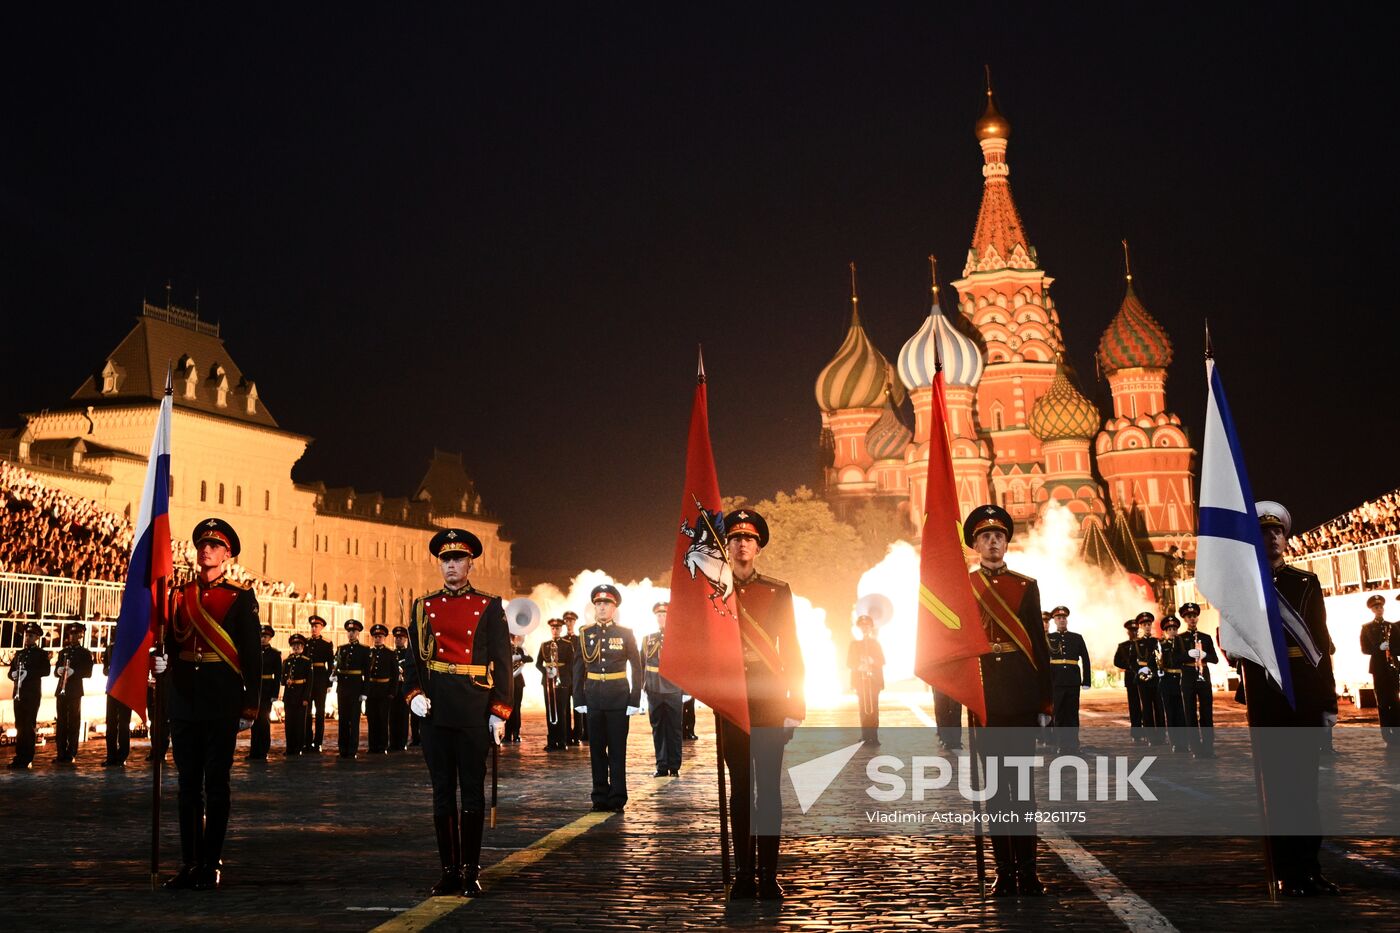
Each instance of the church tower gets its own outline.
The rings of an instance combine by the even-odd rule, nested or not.
[[[1193,558],[1195,509],[1192,470],[1195,455],[1178,415],[1165,410],[1166,370],[1173,357],[1169,336],[1136,296],[1129,264],[1126,293],[1119,310],[1100,340],[1097,362],[1109,381],[1114,410],[1095,440],[1096,460],[1115,511],[1121,510],[1131,520],[1136,537],[1162,552],[1176,545],[1187,558]]]
[[[994,499],[1020,524],[1036,517],[1036,494],[1044,480],[1043,449],[1028,423],[1034,405],[1055,380],[1057,355],[1063,352],[1058,313],[1048,293],[1053,279],[1040,268],[1035,248],[1031,247],[1011,193],[1006,155],[1011,127],[998,110],[989,80],[986,111],[975,127],[983,158],[984,191],[974,234],[961,279],[955,282],[961,312],[980,330],[986,349],[986,368],[977,390],[977,416],[993,457],[990,480]]]
[[[968,514],[977,506],[989,502],[988,481],[991,465],[987,442],[980,437],[974,411],[975,393],[985,368],[981,351],[974,339],[960,331],[941,309],[935,259],[929,256],[932,269],[932,306],[920,328],[904,345],[897,359],[900,380],[909,390],[915,416],[914,440],[907,451],[905,473],[909,495],[909,514],[916,532],[921,530],[925,508],[928,467],[932,385],[940,360],[943,371],[954,475],[961,514]]]
[[[1044,460],[1044,481],[1036,495],[1037,512],[1042,514],[1052,500],[1057,502],[1075,514],[1078,529],[1083,532],[1088,522],[1103,523],[1106,512],[1102,491],[1093,476],[1090,449],[1092,439],[1099,424],[1099,413],[1096,407],[1075,388],[1061,359],[1057,360],[1055,377],[1048,392],[1035,403],[1029,421],[1030,430],[1041,441]]]

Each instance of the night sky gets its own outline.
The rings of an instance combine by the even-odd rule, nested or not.
[[[1131,240],[1137,292],[1176,343],[1167,396],[1198,444],[1205,397],[1201,321],[1208,316],[1257,495],[1283,500],[1306,528],[1395,485],[1394,290],[1380,272],[1394,267],[1395,139],[1387,38],[1358,20],[1296,19],[1283,8],[1196,16],[1163,7],[1082,7],[1072,20],[1055,5],[921,4],[906,11],[705,5],[693,13],[606,4],[541,5],[510,12],[399,6],[349,18],[336,6],[266,10],[193,4],[156,11],[8,12],[3,33],[5,133],[0,141],[0,307],[7,346],[0,378],[0,419],[64,402],[129,329],[143,298],[200,303],[282,427],[317,438],[294,476],[394,495],[411,494],[434,447],[462,451],[488,508],[504,521],[519,566],[657,573],[669,565],[697,343],[705,343],[720,488],[755,499],[818,480],[813,380],[841,342],[849,317],[847,261],[857,261],[869,335],[891,360],[927,314],[927,254],[939,254],[944,283],[960,275],[981,195],[981,156],[971,129],[983,110],[983,63],[989,63],[1011,134],[1012,190],[1056,297],[1070,354],[1087,394],[1108,412],[1107,383],[1094,383],[1093,349],[1123,296],[1120,238]]]

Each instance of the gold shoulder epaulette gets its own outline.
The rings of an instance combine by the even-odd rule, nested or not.
[[[1036,582],[1035,579],[1025,574],[1020,573],[1009,568],[1001,572],[1027,582],[1032,583]]]
[[[481,597],[488,601],[501,598],[497,595],[474,589],[471,591],[476,595]]]
[[[757,575],[757,580],[774,587],[783,587],[788,585],[785,581],[761,573]]]
[[[219,582],[223,585],[226,585],[232,588],[242,590],[252,590],[252,584],[248,582],[242,582],[225,577]]]

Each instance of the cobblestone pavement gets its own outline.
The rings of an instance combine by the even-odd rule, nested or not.
[[[133,741],[133,758],[126,769],[101,768],[102,742],[87,742],[76,766],[55,766],[52,746],[42,749],[31,772],[0,771],[7,829],[0,892],[5,930],[132,929],[287,929],[366,930],[389,921],[407,930],[433,920],[432,929],[555,930],[619,929],[880,930],[919,926],[986,930],[1245,929],[1263,925],[1279,929],[1400,929],[1400,843],[1393,839],[1331,839],[1323,855],[1325,870],[1349,895],[1270,905],[1264,894],[1257,839],[1053,837],[1041,842],[1041,873],[1054,896],[1009,903],[978,900],[971,838],[960,835],[785,839],[780,872],[789,896],[781,903],[723,904],[720,897],[712,721],[702,712],[699,742],[689,743],[680,779],[653,779],[650,731],[643,716],[633,720],[629,752],[630,803],[623,814],[588,814],[588,748],[545,753],[542,717],[527,710],[523,744],[502,749],[500,825],[487,833],[483,858],[488,896],[475,901],[423,900],[437,873],[425,768],[417,751],[343,762],[333,754],[287,761],[279,758],[280,729],[274,727],[274,755],[269,762],[246,762],[246,736],[234,769],[234,812],[226,851],[227,885],[220,892],[152,892],[148,881],[150,775],[144,740]],[[173,768],[166,766],[162,868],[172,872],[178,862]],[[1086,724],[1108,725],[1123,714],[1120,693],[1103,690],[1085,696]],[[884,724],[914,726],[921,722],[896,694],[886,694]],[[853,707],[812,711],[812,725],[854,725]],[[1218,693],[1217,722],[1239,724],[1239,708]],[[1377,787],[1377,806],[1400,804],[1400,789]],[[1343,728],[1365,728],[1367,711],[1347,711]]]

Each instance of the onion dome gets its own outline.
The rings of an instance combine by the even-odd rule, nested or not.
[[[972,338],[958,330],[941,309],[935,284],[931,310],[921,327],[904,345],[897,359],[897,365],[901,382],[910,389],[931,386],[936,373],[937,357],[941,356],[946,385],[975,386],[981,378],[985,364],[979,347]]]
[[[904,395],[903,384],[893,380],[890,364],[870,341],[861,324],[854,284],[855,268],[852,262],[852,312],[851,323],[845,339],[833,358],[822,370],[815,385],[816,400],[821,410],[828,412],[841,409],[877,407],[880,403],[892,381],[895,405],[903,401]]]
[[[1127,290],[1120,309],[1101,338],[1098,353],[1100,367],[1104,373],[1110,375],[1120,370],[1134,367],[1164,369],[1170,364],[1172,357],[1172,346],[1166,331],[1135,295],[1130,268],[1127,274]],[[1128,244],[1124,240],[1125,256]]]
[[[983,115],[977,122],[975,128],[976,139],[980,140],[995,138],[1009,139],[1010,131],[1009,123],[996,107],[994,95],[990,81],[989,69],[986,93],[987,101],[987,107]]]
[[[1055,377],[1047,393],[1037,400],[1031,411],[1028,425],[1032,433],[1042,441],[1070,439],[1090,439],[1098,429],[1100,419],[1098,409],[1074,387],[1070,380],[1061,356],[1057,361]]]
[[[902,459],[908,446],[913,438],[912,432],[899,418],[895,410],[891,391],[886,391],[881,414],[868,430],[865,437],[867,451],[874,460],[891,459]]]

